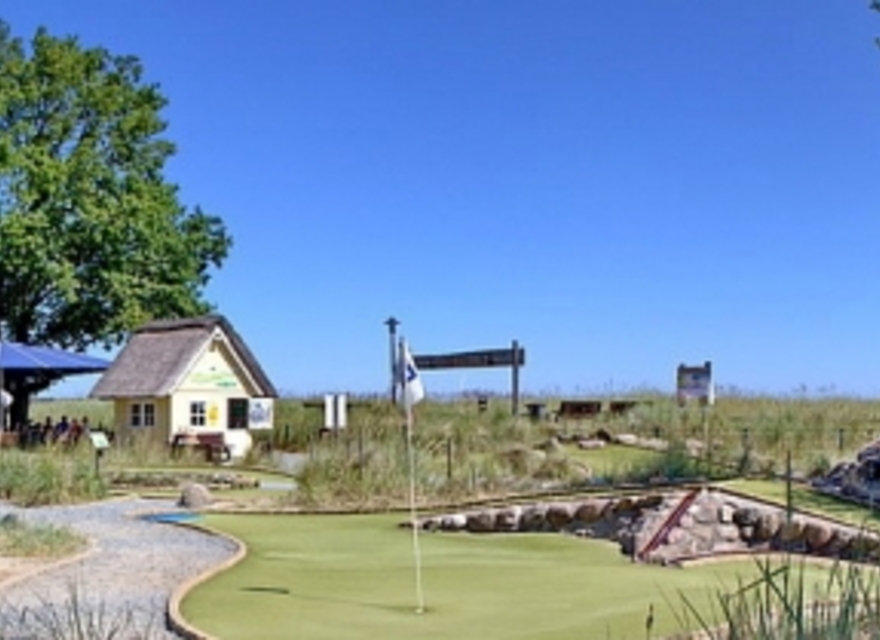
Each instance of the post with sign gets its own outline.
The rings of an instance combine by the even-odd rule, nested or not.
[[[517,418],[519,409],[519,346],[517,340],[513,340],[511,346],[511,368],[512,378],[511,382],[512,402],[512,415]]]
[[[517,340],[513,340],[510,347],[466,352],[460,352],[431,355],[414,355],[414,364],[420,371],[427,370],[477,368],[511,367],[511,397],[512,413],[516,416],[519,406],[519,396],[520,368],[525,365],[525,348],[520,345]]]
[[[88,435],[94,450],[95,450],[95,473],[96,477],[100,475],[100,460],[103,455],[104,451],[108,449],[110,445],[106,433],[99,431],[90,431]]]
[[[701,366],[689,366],[682,364],[677,367],[676,384],[676,394],[679,405],[684,408],[690,401],[696,400],[700,404],[703,435],[703,442],[707,476],[711,470],[711,449],[709,439],[708,407],[714,405],[714,384],[712,374],[712,361],[707,361]]]

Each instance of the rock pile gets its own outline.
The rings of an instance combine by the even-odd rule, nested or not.
[[[710,555],[758,550],[779,550],[847,559],[880,560],[880,539],[813,518],[797,515],[788,523],[783,509],[761,505],[714,490],[702,490],[690,496],[684,491],[620,497],[594,497],[580,500],[509,505],[427,517],[418,522],[423,530],[478,533],[561,532],[583,537],[607,539],[619,542],[622,553],[645,561],[666,564]]]
[[[839,463],[823,476],[814,478],[811,483],[814,488],[824,493],[848,499],[867,506],[875,506],[880,500],[880,453],[875,442],[859,452],[856,460]]]

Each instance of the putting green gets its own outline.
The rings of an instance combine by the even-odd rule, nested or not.
[[[655,610],[652,638],[682,631],[672,611],[683,612],[680,592],[708,610],[722,585],[734,588],[738,577],[751,577],[756,570],[752,561],[726,562],[685,569],[638,565],[621,555],[616,544],[556,534],[512,534],[482,535],[439,533],[421,535],[424,592],[428,612],[417,615],[411,533],[395,526],[405,516],[258,516],[208,515],[205,525],[233,534],[248,543],[250,554],[242,563],[194,590],[183,602],[182,611],[188,622],[225,640],[292,638],[316,639],[379,638],[386,640],[421,638],[494,639],[645,638],[645,619],[650,603]]]

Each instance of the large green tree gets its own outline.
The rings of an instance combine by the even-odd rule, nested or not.
[[[75,349],[118,344],[130,329],[154,317],[180,317],[204,312],[209,308],[202,295],[212,269],[222,265],[232,242],[220,218],[181,204],[176,186],[165,179],[164,166],[176,147],[163,137],[167,124],[160,114],[167,103],[158,86],[144,81],[142,65],[136,57],[115,55],[102,48],[86,48],[74,37],[54,37],[41,27],[28,43],[12,35],[8,26],[0,20],[0,339]],[[19,378],[6,374],[4,386],[14,394],[13,418],[21,421],[26,414],[29,395],[46,387],[46,379]]]

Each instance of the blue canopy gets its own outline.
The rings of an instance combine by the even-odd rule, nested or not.
[[[110,362],[103,359],[77,353],[69,352],[49,347],[10,342],[0,342],[0,370],[29,375],[46,375],[52,377],[59,377],[71,374],[94,373],[103,371],[109,367]]]

